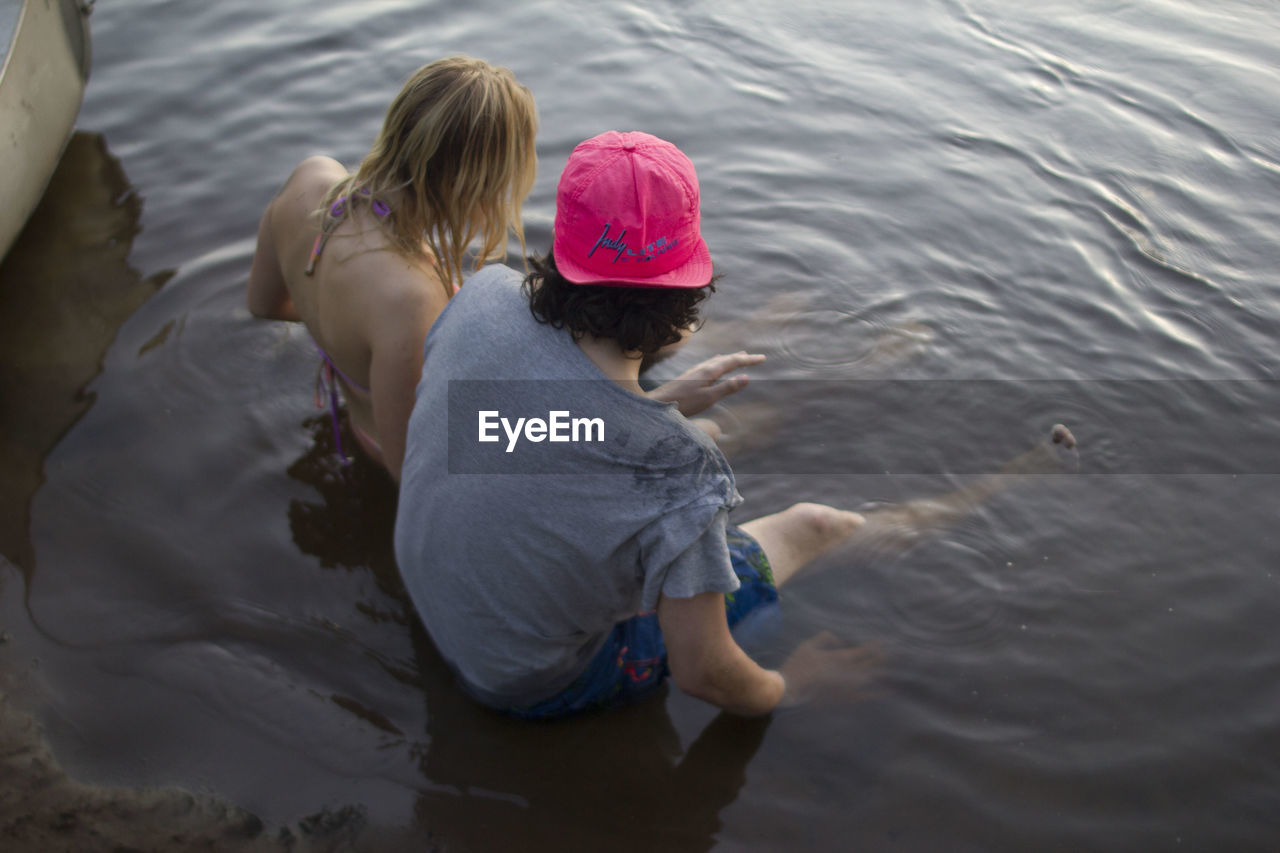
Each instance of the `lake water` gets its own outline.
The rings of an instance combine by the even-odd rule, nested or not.
[[[8,541],[0,582],[3,655],[29,673],[53,752],[74,778],[101,785],[174,785],[215,793],[278,829],[320,812],[378,850],[392,833],[453,850],[1273,850],[1280,842],[1280,545],[1275,522],[1280,488],[1276,262],[1280,217],[1280,11],[1264,2],[927,0],[839,3],[339,2],[100,2],[91,18],[95,65],[78,126],[101,135],[142,205],[126,266],[159,289],[121,327],[69,430],[26,454],[28,533]],[[679,368],[723,347],[768,353],[731,419],[760,440],[736,461],[744,520],[807,498],[848,506],[907,501],[958,486],[1067,421],[1081,442],[1077,474],[1023,478],[954,525],[905,547],[838,554],[786,592],[783,618],[752,639],[765,662],[821,628],[885,653],[872,696],[791,709],[761,723],[724,719],[679,692],[614,714],[537,727],[505,720],[462,699],[412,617],[390,554],[394,492],[367,466],[341,473],[313,404],[314,353],[302,331],[248,317],[242,298],[259,214],[291,167],[311,152],[357,162],[402,80],[421,63],[458,52],[510,66],[538,98],[540,177],[525,210],[530,248],[548,245],[557,175],[574,143],[607,129],[642,129],[677,142],[699,168],[705,235],[724,280]],[[59,354],[34,339],[30,360],[57,365]],[[12,397],[7,429],[27,416]]]

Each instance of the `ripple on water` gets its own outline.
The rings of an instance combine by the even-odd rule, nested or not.
[[[966,649],[989,647],[1000,642],[1012,622],[1006,596],[1011,561],[1002,545],[993,538],[988,528],[977,522],[964,522],[940,535],[901,549],[882,549],[875,555],[876,571],[885,578],[881,615],[885,639],[928,650],[948,650],[951,655]]]
[[[888,373],[907,365],[935,340],[935,333],[928,325],[908,318],[909,308],[904,300],[891,300],[860,309],[821,308],[798,311],[786,316],[774,329],[774,343],[782,362],[799,368],[805,373],[821,375],[825,378],[855,378]]]
[[[1268,3],[1022,3],[952,0],[932,4],[720,3],[711,8],[621,8],[613,18],[587,3],[456,3],[360,2],[175,4],[97,4],[94,71],[81,122],[107,135],[147,205],[132,264],[182,272],[120,332],[90,412],[55,452],[33,514],[38,559],[29,604],[50,631],[97,651],[38,645],[44,674],[59,694],[53,712],[103,778],[189,781],[262,806],[263,818],[309,813],[319,801],[384,805],[461,778],[468,797],[417,804],[427,830],[455,812],[502,831],[505,812],[468,808],[489,790],[511,795],[532,826],[568,825],[533,794],[548,786],[535,748],[493,739],[489,718],[462,705],[442,663],[421,689],[392,596],[369,571],[323,571],[291,527],[293,502],[306,504],[317,536],[337,536],[325,494],[286,471],[307,447],[315,358],[304,336],[246,318],[242,291],[256,218],[291,166],[313,151],[350,161],[367,150],[388,100],[413,66],[459,51],[509,64],[539,98],[542,171],[528,211],[532,249],[548,244],[556,175],[573,143],[609,127],[651,129],[690,152],[702,179],[705,235],[727,277],[712,312],[747,312],[780,291],[816,293],[809,305],[761,315],[723,349],[764,348],[772,361],[752,374],[839,380],[886,377],[910,360],[880,359],[882,343],[938,338],[908,376],[1216,376],[1275,361],[1274,247],[1277,152],[1272,108],[1277,18]],[[735,773],[743,788],[700,786],[694,799],[732,815],[729,846],[759,847],[759,837],[821,849],[1157,849],[1264,849],[1275,825],[1276,588],[1269,516],[1276,487],[1239,478],[1078,477],[1093,493],[1072,503],[1068,536],[1038,500],[1004,501],[952,528],[798,587],[786,619],[887,645],[892,719],[867,721],[844,710],[775,719],[760,756],[776,751],[779,772]],[[1161,419],[1255,421],[1263,389],[1024,387],[956,382],[907,388],[786,383],[778,409],[812,418],[782,434],[794,457],[770,452],[751,502],[820,498],[817,473],[920,470],[935,483],[979,471],[1065,420],[1082,443],[1082,469],[1113,474],[1237,463],[1245,443],[1221,438],[1176,448],[1156,435]],[[474,783],[477,754],[489,768],[536,766],[528,786]],[[411,747],[395,736],[431,741],[423,771],[392,767]],[[632,737],[575,737],[602,755]],[[872,783],[863,736],[883,743]],[[812,736],[795,749],[783,738],[794,719]]]

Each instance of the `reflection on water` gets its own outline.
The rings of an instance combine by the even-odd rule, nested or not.
[[[425,733],[405,732],[380,712],[346,696],[332,695],[331,702],[405,744],[434,790],[422,793],[414,810],[417,821],[435,836],[473,850],[502,848],[518,837],[524,850],[582,849],[700,851],[713,848],[721,810],[737,798],[749,765],[769,726],[768,720],[747,721],[720,715],[685,750],[660,695],[618,713],[533,725],[488,711],[464,696],[417,621],[394,564],[392,537],[396,499],[394,486],[384,469],[357,454],[350,465],[341,464],[327,413],[304,421],[312,443],[288,469],[289,477],[314,489],[312,497],[292,499],[287,512],[294,541],[303,553],[315,556],[323,567],[370,572],[385,598],[357,603],[356,608],[372,621],[390,620],[411,630],[415,655],[414,668],[394,670],[395,677],[421,691],[425,708]],[[340,425],[344,446],[356,447],[345,416]],[[644,819],[650,815],[663,815],[659,823]],[[400,606],[388,609],[388,598]]]
[[[93,403],[93,395],[86,387],[102,368],[102,360],[122,323],[173,274],[167,272],[144,277],[128,263],[129,250],[139,229],[142,202],[100,134],[74,133],[41,201],[0,268],[0,467],[5,473],[0,492],[0,553],[29,573],[36,563],[29,536],[29,501],[44,480],[43,467],[45,456]]]
[[[290,478],[314,489],[319,500],[295,499],[290,502],[288,515],[294,541],[301,552],[317,557],[325,568],[367,569],[374,575],[382,592],[409,603],[399,579],[392,544],[397,497],[395,484],[385,470],[353,450],[350,464],[344,464],[338,454],[327,413],[306,419],[302,425],[313,438],[306,452],[285,471]],[[344,448],[358,448],[343,411],[340,425]]]
[[[711,849],[722,826],[720,812],[736,800],[747,778],[747,770],[762,742],[770,722],[718,716],[685,748],[660,695],[613,713],[529,726],[481,708],[463,697],[430,649],[422,655],[430,744],[421,751],[422,776],[450,789],[422,793],[414,815],[422,829],[472,850],[502,849],[518,838],[521,849],[543,851],[580,849],[701,851]]]
[[[509,719],[476,705],[464,695],[418,623],[394,565],[392,549],[395,491],[386,471],[360,456],[343,466],[337,454],[327,413],[305,420],[312,444],[288,469],[289,476],[315,490],[312,499],[292,499],[288,513],[294,540],[301,552],[315,556],[323,567],[370,572],[385,597],[355,604],[370,621],[390,620],[411,630],[415,657],[413,667],[387,671],[422,694],[426,732],[402,731],[396,722],[354,698],[333,694],[331,701],[367,724],[395,737],[394,743],[406,744],[432,789],[419,795],[414,817],[431,835],[472,850],[506,847],[517,837],[525,850],[589,849],[699,851],[712,849],[721,810],[735,800],[769,724],[767,720],[746,721],[726,716],[717,717],[685,750],[660,695],[622,712],[536,725]],[[341,424],[344,446],[354,446],[345,417]],[[649,815],[663,815],[661,822],[646,820]]]

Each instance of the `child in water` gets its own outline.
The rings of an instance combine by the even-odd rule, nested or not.
[[[303,322],[316,343],[336,437],[339,388],[346,402],[351,425],[362,450],[399,480],[408,420],[421,370],[425,333],[462,282],[463,254],[478,241],[477,265],[504,254],[508,231],[514,232],[524,250],[520,209],[535,180],[537,115],[532,95],[508,70],[473,58],[455,57],[431,62],[413,74],[392,103],[373,147],[353,174],[330,157],[309,156],[295,170],[262,215],[247,290],[247,306],[255,316]]]

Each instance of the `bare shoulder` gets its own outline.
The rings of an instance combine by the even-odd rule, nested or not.
[[[372,320],[381,330],[391,326],[407,326],[420,328],[423,333],[444,308],[448,301],[448,294],[435,269],[429,262],[411,260],[394,250],[368,251],[354,256],[347,261],[356,280],[376,283],[378,298],[372,303],[374,308]]]
[[[272,203],[274,207],[287,209],[295,212],[302,211],[309,212],[317,207],[331,186],[348,175],[347,170],[337,161],[329,157],[317,155],[304,159],[294,170],[284,184]]]
[[[305,182],[322,181],[328,186],[339,179],[348,176],[348,170],[335,159],[322,155],[314,155],[306,158],[297,166],[289,179],[289,183],[296,181]]]

